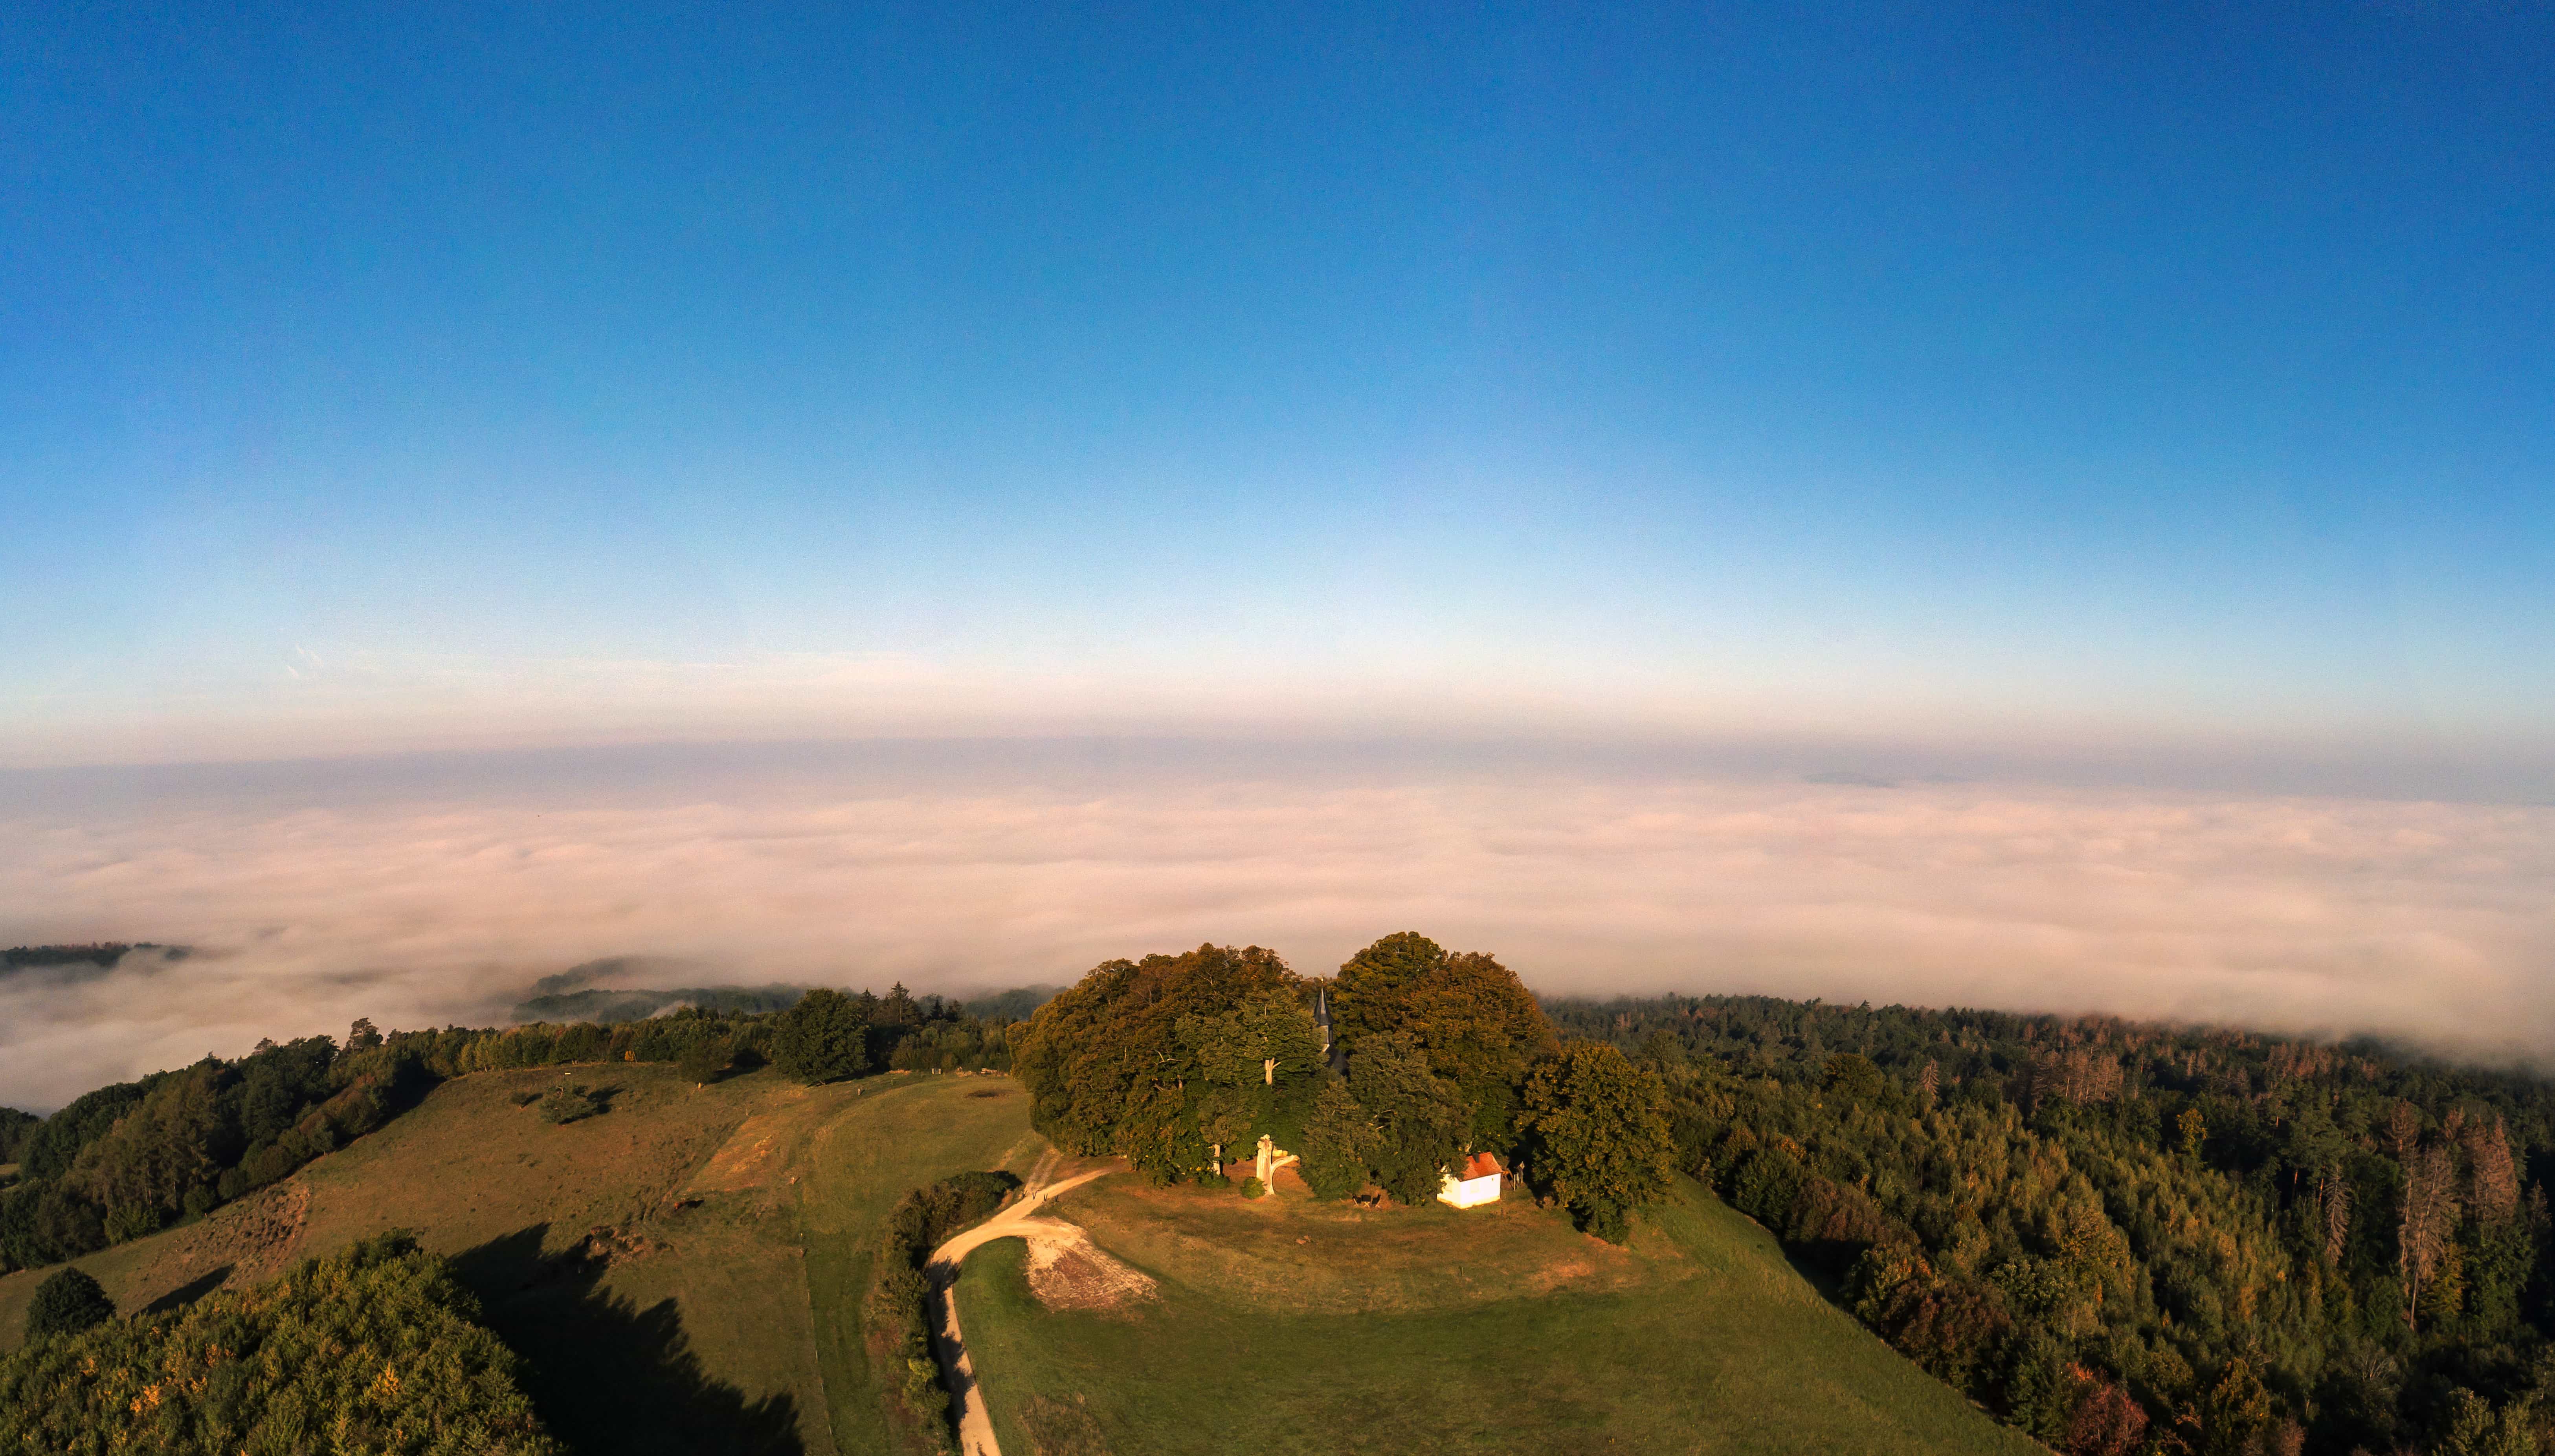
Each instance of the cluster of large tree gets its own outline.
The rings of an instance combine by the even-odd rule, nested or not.
[[[114,969],[126,955],[137,951],[154,952],[168,959],[182,959],[187,953],[185,948],[151,943],[100,942],[74,945],[60,944],[10,947],[0,951],[0,977],[21,969],[36,968],[85,970],[102,972]]]
[[[2514,1453],[2555,1447],[2555,1238],[2541,1182],[2555,1167],[2555,1086],[2531,1074],[2459,1068],[2368,1041],[2336,1045],[2239,1032],[2077,1019],[1787,1003],[1759,997],[1551,1005],[1561,1027],[1611,1041],[1670,1083],[1677,1157],[1804,1256],[1834,1268],[1858,1313],[1902,1351],[2028,1431],[2067,1452],[2426,1451]]]
[[[331,1258],[310,1260],[253,1291],[215,1291],[178,1312],[121,1319],[94,1309],[62,1327],[37,1330],[24,1348],[0,1358],[0,1449],[66,1453],[70,1456],[138,1451],[228,1456],[235,1452],[483,1453],[487,1456],[549,1456],[564,1449],[547,1435],[520,1387],[521,1362],[479,1320],[479,1308],[443,1263],[402,1235],[388,1235]]]
[[[793,1005],[768,1019],[768,1037],[762,1044],[781,1069],[811,1083],[844,1079],[879,1070],[1008,1070],[1011,1060],[1009,1027],[1020,1018],[1002,1014],[1035,993],[1012,993],[987,1001],[997,1014],[979,1016],[958,1003],[935,996],[912,997],[900,983],[885,996],[820,988],[808,991]]]
[[[1202,945],[1183,954],[1105,962],[1043,1006],[1015,1041],[1014,1070],[1033,1094],[1034,1125],[1059,1146],[1083,1153],[1121,1153],[1158,1182],[1207,1175],[1265,1133],[1282,1143],[1298,1135],[1321,1069],[1320,1045],[1305,985],[1273,950]]]
[[[1405,1204],[1434,1198],[1445,1170],[1476,1151],[1509,1155],[1540,1189],[1569,1205],[1588,1227],[1621,1239],[1630,1210],[1665,1192],[1670,1142],[1660,1083],[1600,1042],[1563,1047],[1530,992],[1491,955],[1449,952],[1424,936],[1404,931],[1360,950],[1330,980],[1305,981],[1271,950],[1203,945],[1187,953],[1106,962],[1043,1008],[1018,1041],[1016,1069],[1033,1093],[1034,1125],[1059,1145],[1083,1153],[1121,1153],[1158,1182],[1213,1177],[1263,1138],[1299,1154],[1305,1179],[1318,1195],[1337,1199],[1374,1185]],[[1343,1075],[1325,1058],[1313,1009],[1326,999]]]

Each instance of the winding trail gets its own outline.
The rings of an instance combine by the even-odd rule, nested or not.
[[[1031,1214],[1047,1199],[1118,1169],[1106,1165],[1051,1184],[1045,1180],[1057,1157],[1052,1152],[1040,1159],[1019,1198],[984,1222],[947,1240],[933,1252],[927,1265],[934,1310],[932,1347],[957,1407],[961,1456],[1002,1456],[990,1414],[963,1344],[953,1289],[966,1255],[983,1244],[1005,1237],[1020,1237],[1034,1246],[1048,1242],[1072,1244],[1084,1236],[1077,1226],[1057,1220],[1031,1218]]]

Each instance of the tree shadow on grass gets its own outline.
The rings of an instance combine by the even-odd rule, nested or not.
[[[1853,1311],[1851,1293],[1852,1265],[1865,1246],[1838,1244],[1814,1244],[1806,1246],[1778,1243],[1777,1247],[1785,1263],[1829,1304],[1851,1315]]]
[[[528,1363],[526,1390],[550,1432],[576,1450],[673,1456],[728,1451],[747,1456],[804,1456],[795,1401],[787,1392],[751,1399],[737,1387],[710,1378],[691,1349],[675,1299],[645,1307],[600,1287],[601,1264],[542,1254],[547,1225],[535,1225],[462,1253],[453,1262],[458,1277],[481,1298],[489,1325]]]
[[[191,1303],[220,1286],[229,1276],[235,1266],[225,1264],[189,1281],[168,1291],[144,1306],[140,1313],[147,1315],[174,1311]]]

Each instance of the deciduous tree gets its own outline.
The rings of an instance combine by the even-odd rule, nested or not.
[[[1655,1075],[1636,1068],[1620,1050],[1603,1042],[1577,1041],[1536,1065],[1525,1082],[1521,1123],[1534,1178],[1554,1197],[1570,1208],[1583,1227],[1619,1244],[1627,1237],[1629,1213],[1666,1193],[1673,1154],[1665,1090]]]
[[[1255,997],[1280,991],[1295,996],[1299,981],[1276,953],[1262,948],[1202,945],[1189,952],[1103,963],[1045,1006],[1012,1041],[1015,1072],[1033,1094],[1033,1125],[1056,1144],[1081,1154],[1125,1153],[1158,1177],[1183,1177],[1202,1168],[1210,1151],[1196,1124],[1194,1102],[1210,1082],[1200,1043],[1180,1035],[1183,1020],[1216,1023]]]
[[[1335,1200],[1351,1197],[1369,1182],[1369,1161],[1379,1134],[1374,1122],[1340,1078],[1323,1079],[1308,1123],[1300,1160],[1303,1177],[1317,1197]]]
[[[41,1282],[30,1299],[25,1320],[26,1339],[31,1342],[54,1335],[75,1334],[114,1318],[117,1307],[95,1278],[77,1268],[64,1268]]]
[[[1344,963],[1334,985],[1334,1025],[1353,1066],[1363,1044],[1378,1037],[1400,1036],[1424,1055],[1433,1073],[1456,1088],[1465,1112],[1466,1138],[1477,1147],[1506,1151],[1514,1143],[1516,1092],[1533,1059],[1550,1053],[1559,1043],[1542,1010],[1516,975],[1489,954],[1449,952],[1416,932],[1400,932],[1377,941]]]
[[[1432,1073],[1425,1055],[1405,1037],[1368,1035],[1351,1059],[1347,1091],[1372,1120],[1376,1131],[1366,1159],[1375,1181],[1399,1202],[1415,1205],[1437,1196],[1446,1169],[1462,1156],[1468,1123],[1459,1088]]]

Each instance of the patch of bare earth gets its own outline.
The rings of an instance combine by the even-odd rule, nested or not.
[[[671,1249],[669,1244],[635,1230],[614,1226],[597,1226],[560,1257],[581,1270],[605,1270],[635,1262]]]
[[[151,1283],[167,1287],[137,1290],[127,1301],[136,1304],[185,1286],[216,1270],[228,1269],[225,1286],[246,1287],[281,1272],[298,1256],[306,1227],[310,1196],[306,1183],[298,1176],[239,1201],[183,1232],[157,1262]]]
[[[689,1192],[747,1191],[767,1185],[781,1164],[780,1153],[788,1131],[783,1116],[767,1113],[749,1116],[692,1179]]]
[[[1157,1290],[1155,1279],[1098,1249],[1077,1229],[1070,1235],[1030,1240],[1028,1279],[1034,1294],[1051,1310],[1105,1311],[1156,1297]]]

